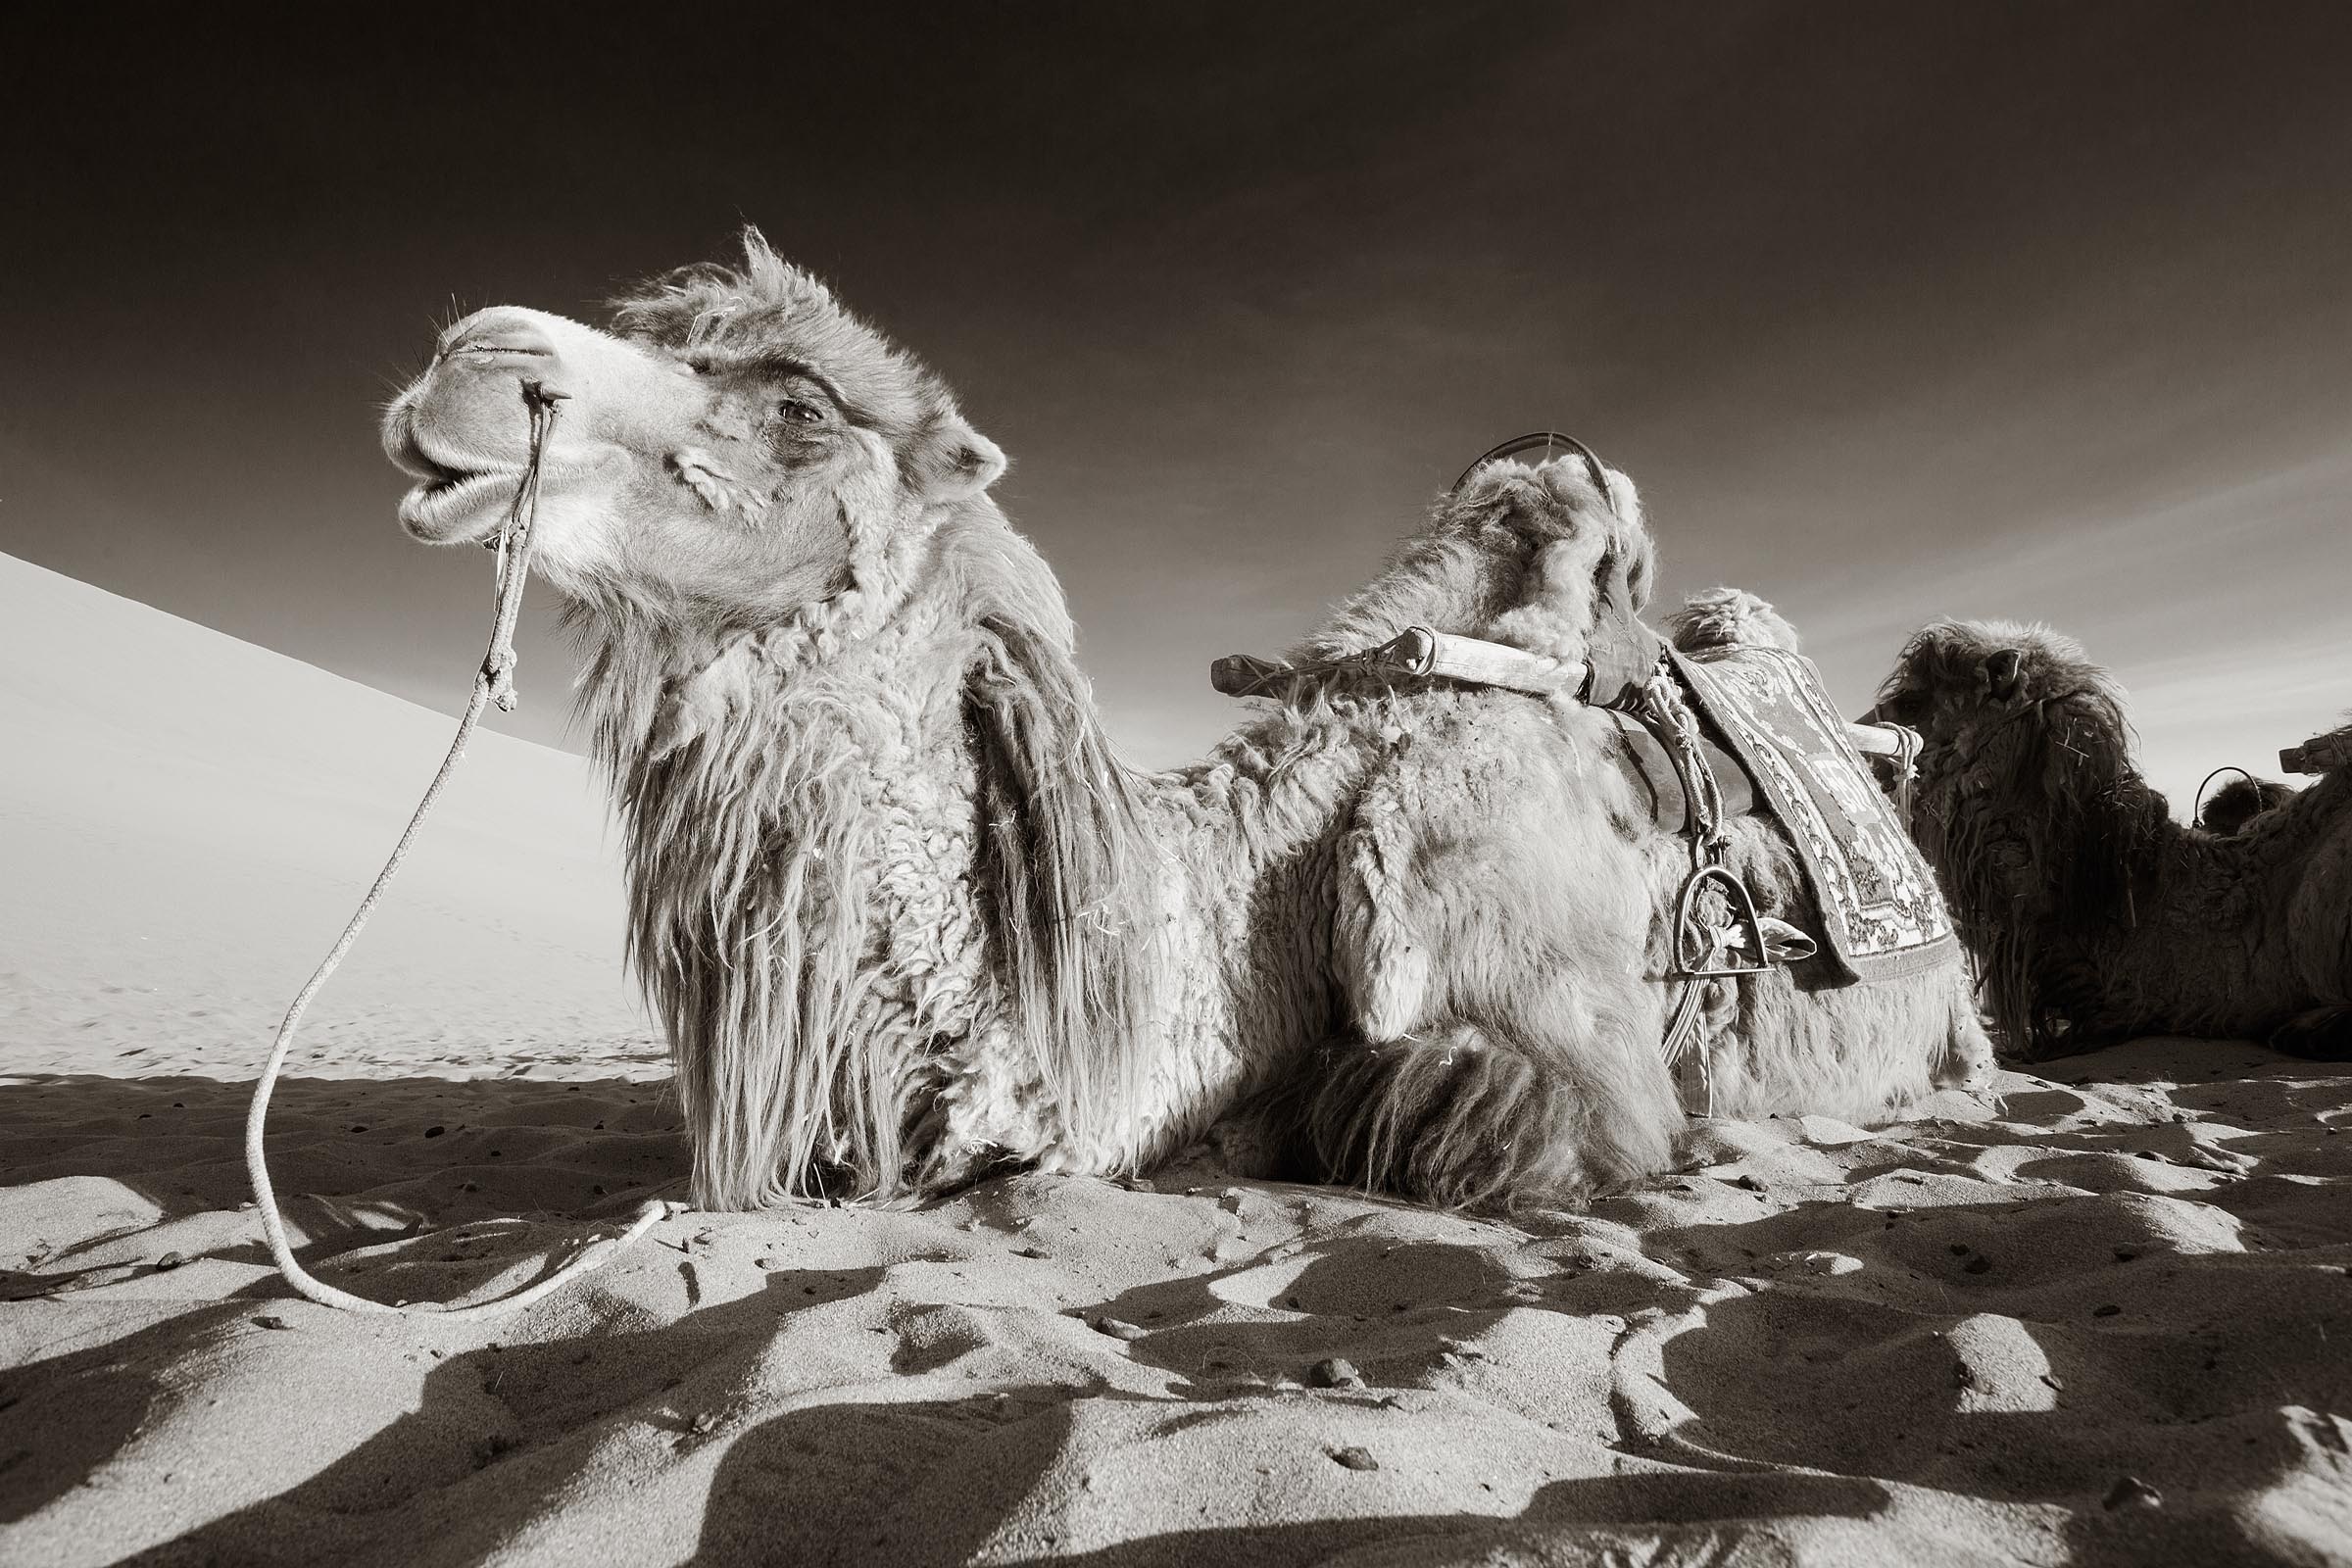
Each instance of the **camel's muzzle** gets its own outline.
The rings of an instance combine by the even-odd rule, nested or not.
[[[399,518],[411,536],[435,545],[480,542],[495,536],[528,460],[526,424],[518,416],[522,393],[566,404],[566,416],[543,455],[550,500],[609,481],[636,450],[648,449],[691,428],[710,396],[688,368],[644,346],[551,313],[502,305],[473,314],[439,335],[430,367],[388,409],[381,433],[386,456],[417,481],[399,504]],[[562,559],[566,511],[553,508],[541,560]]]
[[[581,327],[518,308],[502,307],[475,313],[440,335],[431,367],[390,409],[384,426],[384,448],[392,463],[420,481],[401,500],[397,514],[410,535],[436,545],[485,542],[495,535],[524,468],[523,429],[514,413],[518,390],[535,383],[561,398],[567,368],[559,342],[564,327]]]

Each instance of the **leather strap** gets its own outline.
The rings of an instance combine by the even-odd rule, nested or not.
[[[1653,822],[1669,832],[1690,833],[1695,826],[1688,797],[1670,753],[1646,725],[1629,713],[1608,710],[1620,743],[1614,759],[1635,786],[1637,799],[1647,803]],[[1711,740],[1702,740],[1703,755],[1716,779],[1727,817],[1750,814],[1756,808],[1757,793],[1741,762]]]

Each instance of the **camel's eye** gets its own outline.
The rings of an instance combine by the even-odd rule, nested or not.
[[[776,411],[777,416],[786,423],[804,426],[811,426],[823,423],[826,416],[822,407],[811,401],[799,398],[787,398],[778,403]]]

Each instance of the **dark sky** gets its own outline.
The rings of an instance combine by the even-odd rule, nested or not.
[[[328,8],[157,24],[146,7],[13,23],[0,79],[0,549],[446,710],[462,701],[487,619],[487,558],[411,545],[391,516],[404,482],[377,453],[374,416],[455,313],[505,301],[585,316],[634,276],[725,252],[747,220],[939,368],[1016,465],[998,494],[1063,576],[1114,733],[1145,763],[1195,754],[1232,717],[1203,677],[1216,653],[1277,650],[1360,579],[1470,457],[1503,436],[1551,424],[1586,438],[1643,488],[1673,595],[1722,580],[1756,588],[1793,616],[1842,701],[1859,708],[1904,634],[1936,612],[2042,617],[2083,638],[2129,684],[2159,784],[2184,794],[2215,763],[2264,764],[2352,702],[2352,6],[1710,4],[858,7],[855,22],[796,6],[726,21],[706,9],[400,8],[358,27]],[[559,736],[570,664],[541,601],[524,653],[522,733]]]

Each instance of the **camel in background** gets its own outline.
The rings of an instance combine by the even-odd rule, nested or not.
[[[2340,768],[2225,834],[2180,824],[2134,767],[2122,692],[2074,641],[2040,626],[1957,620],[1934,623],[1911,638],[1884,685],[1874,714],[1920,730],[1923,740],[1913,814],[1914,836],[1935,863],[1979,965],[1987,1005],[2010,1050],[2033,1057],[2081,1051],[2149,1033],[2264,1039],[2281,1051],[2318,1059],[2352,1060],[2352,768]]]
[[[2214,792],[2197,814],[2196,825],[2212,833],[2230,835],[2239,832],[2254,817],[2291,802],[2298,791],[2281,781],[2263,779],[2248,775],[2228,782]]]

